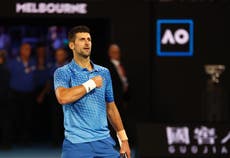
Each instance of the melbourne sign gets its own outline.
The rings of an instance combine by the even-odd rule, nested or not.
[[[18,2],[17,4],[16,2],[15,10],[17,14],[21,13],[28,14],[65,14],[86,14],[87,12],[87,3],[60,3],[48,2],[50,3],[42,2],[24,2],[22,3]]]

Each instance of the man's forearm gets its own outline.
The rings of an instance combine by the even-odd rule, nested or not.
[[[91,79],[90,79],[82,84],[83,85],[75,86],[70,88],[58,87],[55,91],[57,99],[58,100],[60,104],[64,105],[65,104],[71,103],[76,101],[82,97],[87,93],[88,93],[97,87],[101,87],[102,83],[102,78],[100,76],[96,76]]]
[[[112,103],[108,103],[107,106],[107,113],[110,124],[111,124],[116,132],[123,130],[124,128],[119,112],[114,102]]]
[[[77,86],[69,88],[65,88],[61,87],[57,88],[55,92],[56,92],[56,96],[59,103],[63,105],[64,104],[72,103],[72,102],[76,101],[82,97],[87,93],[85,87],[82,85],[78,86]]]
[[[108,118],[110,122],[117,134],[118,139],[120,144],[124,141],[127,141],[128,139],[128,138],[125,131],[119,112],[114,102],[110,103],[108,103],[107,106],[107,110]]]
[[[55,91],[56,96],[59,103],[62,104],[62,105],[71,103],[76,101],[82,97],[86,94],[93,90],[93,89],[98,88],[102,86],[102,77],[100,76],[96,76],[91,79],[90,79],[82,84],[83,85],[75,86],[70,88],[58,87]]]

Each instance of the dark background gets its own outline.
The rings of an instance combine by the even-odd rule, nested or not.
[[[169,122],[182,121],[187,122],[192,121],[205,121],[204,115],[205,109],[202,104],[202,96],[207,78],[203,68],[204,64],[224,64],[228,67],[222,76],[224,87],[229,92],[228,77],[229,79],[228,59],[229,49],[228,45],[230,32],[229,29],[229,15],[230,3],[222,1],[202,1],[186,2],[180,1],[176,2],[142,1],[142,0],[130,2],[95,0],[86,1],[88,4],[88,13],[85,15],[62,15],[16,14],[14,11],[14,5],[15,1],[7,2],[0,6],[1,24],[6,25],[32,25],[36,26],[43,25],[48,26],[53,24],[70,27],[80,24],[85,24],[92,28],[93,44],[93,59],[98,63],[103,65],[107,60],[106,55],[109,42],[115,42],[119,44],[122,50],[123,60],[126,66],[131,89],[131,101],[130,105],[138,121]],[[194,23],[194,56],[190,57],[156,57],[156,19],[177,19],[184,18],[193,19]]]
[[[154,88],[156,93],[155,102],[157,120],[162,121],[182,121],[186,122],[191,121],[205,121],[206,119],[204,113],[209,109],[203,105],[203,95],[205,88],[207,77],[204,71],[204,64],[225,64],[227,68],[223,76],[223,88],[227,91],[229,91],[228,81],[229,71],[228,53],[229,49],[228,46],[229,28],[228,13],[229,4],[220,2],[218,3],[184,3],[172,4],[156,5],[153,10],[154,12],[155,18],[191,18],[194,22],[194,56],[192,57],[163,58],[155,57],[154,62],[155,71],[152,78],[156,78]],[[164,118],[161,117],[163,113]]]
[[[16,15],[13,7],[15,1],[6,1],[4,5],[0,5],[0,24],[7,25],[52,25],[52,24],[70,27],[80,24],[86,24],[91,28],[93,40],[93,59],[97,64],[105,65],[107,58],[107,48],[110,42],[115,42],[119,44],[123,53],[122,58],[127,70],[131,91],[131,99],[129,105],[132,107],[131,112],[134,117],[136,122],[168,123],[183,122],[187,123],[198,122],[205,122],[209,121],[206,116],[209,108],[205,103],[205,97],[206,83],[209,76],[205,75],[204,64],[222,64],[226,65],[226,69],[221,78],[221,87],[226,94],[228,100],[230,93],[230,86],[229,81],[230,75],[229,64],[230,66],[229,57],[230,49],[229,45],[230,29],[230,2],[224,1],[177,1],[165,2],[146,0],[126,1],[88,0],[88,13],[85,15],[57,15],[21,14]],[[160,57],[156,56],[156,19],[178,19],[182,18],[189,19],[193,19],[194,25],[194,55],[191,57]],[[226,120],[222,122],[229,122],[229,118]],[[228,118],[230,110],[227,110]],[[226,102],[227,107],[230,105]]]

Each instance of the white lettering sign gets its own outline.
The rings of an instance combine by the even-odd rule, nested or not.
[[[228,136],[226,136],[221,140],[221,144],[224,144],[228,142],[230,138],[230,132],[226,135]]]
[[[187,30],[183,29],[180,29],[176,30],[174,34],[172,32],[170,29],[166,29],[164,33],[162,38],[161,43],[164,45],[168,44],[168,43],[173,45],[177,43],[178,44],[182,45],[186,44],[189,40],[189,32],[188,34]]]
[[[212,145],[215,144],[215,140],[217,137],[215,133],[215,128],[210,128],[210,129],[204,126],[200,127],[202,128],[195,128],[194,133],[195,134],[194,138],[197,139],[198,144],[200,145],[204,144],[208,144]]]
[[[168,127],[166,128],[167,136],[168,143],[169,145],[174,144],[189,144],[190,142],[189,134],[189,130],[188,127]]]
[[[193,130],[194,133],[190,133],[195,135],[191,136],[190,136],[189,127],[183,126],[185,127],[171,127],[167,126],[166,128],[166,132],[168,144],[168,153],[173,155],[174,154],[195,154],[193,155],[200,154],[204,155],[213,154],[222,154],[226,155],[229,154],[228,148],[229,147],[222,144],[227,144],[230,140],[230,132],[227,133],[224,137],[220,137],[220,142],[218,142],[218,136],[216,132],[216,128],[209,128],[205,126],[195,127]],[[194,145],[192,137],[193,138],[198,141]],[[191,138],[192,143],[191,141],[190,143],[190,137]]]
[[[38,3],[34,2],[27,2],[23,3],[16,3],[16,13],[37,13],[41,14],[45,13],[52,14],[56,13],[57,14],[86,14],[87,12],[87,4],[85,3],[74,3],[76,4],[68,3],[46,3],[42,2]]]

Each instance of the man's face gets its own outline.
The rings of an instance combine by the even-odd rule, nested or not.
[[[66,62],[67,55],[65,51],[66,50],[60,49],[58,49],[55,54],[55,58],[57,63],[60,64],[62,64]]]
[[[23,44],[20,49],[20,54],[22,57],[29,58],[31,53],[31,46],[28,44]]]
[[[75,53],[85,58],[89,57],[91,53],[91,45],[92,47],[91,37],[89,33],[81,32],[83,33],[76,33],[76,37],[74,42],[70,42],[70,47],[73,51]]]
[[[45,47],[38,47],[37,50],[37,57],[40,58],[45,58],[46,52],[46,51]]]
[[[4,61],[3,57],[0,57],[0,64],[3,64],[4,62]]]
[[[119,60],[120,60],[120,48],[116,45],[111,45],[109,49],[109,55],[110,59]]]

